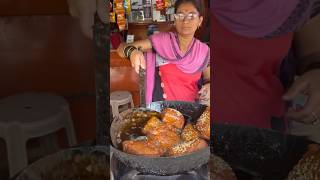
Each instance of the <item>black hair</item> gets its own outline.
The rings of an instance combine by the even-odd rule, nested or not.
[[[175,14],[178,8],[181,4],[190,3],[196,8],[199,13],[200,16],[203,16],[204,14],[204,8],[202,0],[178,0],[175,2],[174,9]]]

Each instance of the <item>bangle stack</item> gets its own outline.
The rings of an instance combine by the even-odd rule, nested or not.
[[[130,46],[126,46],[124,49],[124,54],[126,58],[130,59],[131,54],[134,50],[138,49],[134,46],[128,45]]]

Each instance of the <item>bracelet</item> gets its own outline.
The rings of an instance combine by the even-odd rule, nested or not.
[[[133,50],[138,49],[134,46],[130,45],[125,47],[123,52],[125,56],[125,57],[129,59],[131,54]]]
[[[125,48],[124,46],[123,53],[126,58],[127,49],[128,51],[128,46],[126,46]]]
[[[138,48],[131,48],[128,52],[127,56],[130,61],[130,59],[131,55],[133,51],[137,49]]]

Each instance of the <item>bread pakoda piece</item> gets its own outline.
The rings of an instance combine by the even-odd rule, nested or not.
[[[138,141],[137,141],[132,140],[122,141],[123,151],[128,153],[131,154],[147,156],[152,157],[159,157],[163,155],[165,151],[159,147],[152,143],[146,140]]]
[[[152,116],[147,122],[142,131],[145,134],[147,134],[152,133],[150,132],[158,128],[164,124],[161,120],[154,116]]]
[[[178,132],[178,129],[174,126],[170,124],[166,124],[156,117],[151,117],[146,124],[142,130],[143,133],[147,135],[153,134],[154,135],[159,134],[159,132],[163,131],[167,131],[169,129],[173,131]]]
[[[202,138],[207,139],[205,140],[210,140],[210,107],[207,107],[205,111],[203,113],[199,118],[197,121],[195,128],[196,126],[196,128],[200,133]]]
[[[168,149],[176,144],[180,143],[181,139],[179,133],[178,135],[177,131],[173,131],[170,127],[166,126],[163,126],[163,127],[153,130],[152,133],[148,134],[148,141],[163,149],[167,150]]]
[[[210,170],[210,179],[213,180],[237,180],[237,179],[232,169],[224,160],[217,156],[211,154],[209,162]]]
[[[153,122],[156,120],[154,119],[150,119],[150,120],[143,129],[142,132],[146,134],[148,136],[146,137],[154,136],[158,136],[160,135],[167,136],[164,134],[168,132],[166,131],[171,131],[175,133],[175,134],[179,134],[180,131],[175,127],[162,122],[160,123],[156,122],[158,123]]]
[[[170,157],[171,156],[179,156],[194,152],[204,148],[208,146],[205,140],[199,138],[191,141],[185,142],[183,142],[178,144],[169,149],[168,153]]]
[[[184,141],[191,141],[195,139],[199,138],[200,134],[193,126],[192,124],[187,124],[184,128],[181,134],[181,139]]]
[[[302,158],[298,163],[290,172],[287,179],[290,180],[300,179],[303,180],[313,180],[320,179],[320,146],[317,144],[310,144],[308,147],[308,151],[304,154]]]
[[[163,110],[161,114],[162,116],[162,121],[169,125],[171,125],[179,129],[182,129],[184,125],[185,121],[184,117],[182,113],[174,109],[170,108],[167,108]]]

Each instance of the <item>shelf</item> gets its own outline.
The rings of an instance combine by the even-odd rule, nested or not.
[[[141,22],[129,23],[129,26],[133,26],[131,25],[137,26],[141,25],[142,26],[154,24],[155,25],[164,25],[173,24],[173,21],[167,22],[169,21],[161,22],[147,21],[143,22]]]

